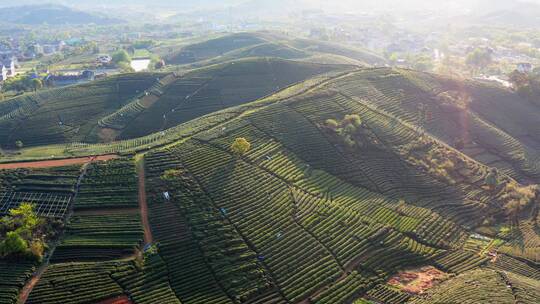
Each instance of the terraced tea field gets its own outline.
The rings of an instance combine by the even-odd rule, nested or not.
[[[252,101],[278,91],[293,84],[320,74],[347,69],[352,66],[315,64],[273,59],[254,58],[226,63],[188,72],[176,73],[151,73],[125,74],[104,79],[86,84],[42,91],[7,100],[0,103],[0,148],[14,149],[16,141],[20,141],[27,147],[73,143],[107,143],[115,140],[134,139],[168,129],[210,113]],[[58,154],[52,152],[42,156],[47,157]],[[68,153],[65,149],[59,153]]]
[[[12,199],[11,192],[71,195],[61,232],[26,303],[110,303],[117,299],[130,303],[250,303],[540,303],[540,286],[538,214],[540,192],[531,185],[539,183],[538,135],[525,126],[538,118],[531,106],[508,91],[501,92],[499,99],[487,97],[501,89],[407,70],[380,68],[342,69],[293,86],[252,103],[239,102],[214,86],[216,81],[247,90],[250,85],[237,77],[253,60],[233,64],[198,71],[198,77],[171,78],[164,91],[148,94],[158,96],[146,110],[130,105],[103,121],[110,129],[142,131],[157,132],[150,136],[97,146],[74,143],[68,147],[72,153],[125,152],[114,159],[89,163],[81,167],[36,169],[24,168],[0,171],[0,188],[11,201],[41,201],[30,196]],[[7,272],[14,278],[0,283],[0,298],[11,304],[36,264],[0,264],[0,273]],[[267,71],[275,69],[292,73],[285,61],[260,60],[259,82],[282,87],[290,83]],[[306,69],[300,79],[325,72]],[[165,112],[172,123],[155,126]],[[250,146],[243,151],[234,145],[241,138]],[[508,117],[499,121],[497,112],[505,109]],[[504,103],[515,102],[515,111]]]
[[[18,207],[21,203],[25,202],[32,203],[35,207],[35,211],[39,216],[57,218],[63,218],[67,212],[71,204],[77,181],[81,172],[80,166],[70,166],[68,167],[59,167],[48,169],[41,169],[27,170],[23,169],[15,170],[0,170],[0,180],[4,185],[4,189],[0,189],[0,215],[6,215],[10,210]]]

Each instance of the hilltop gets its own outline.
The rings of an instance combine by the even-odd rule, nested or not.
[[[235,33],[178,48],[168,47],[161,51],[164,58],[170,64],[198,67],[236,59],[254,57],[269,57],[325,63],[368,65],[382,65],[386,62],[384,58],[367,50],[327,42],[301,38],[270,32],[258,32],[254,33]]]

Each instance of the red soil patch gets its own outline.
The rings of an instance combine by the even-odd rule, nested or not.
[[[38,270],[36,275],[32,276],[32,277],[25,285],[22,289],[19,295],[19,303],[26,303],[27,300],[31,292],[35,286],[36,286],[40,279],[46,268],[46,266],[44,266],[39,270]]]
[[[391,277],[387,283],[400,289],[405,292],[413,294],[422,294],[426,291],[431,288],[448,278],[448,274],[445,273],[431,266],[427,266],[419,269],[403,271]]]
[[[95,304],[133,304],[133,303],[127,296],[123,295],[118,297],[101,301]]]
[[[113,159],[119,156],[112,154],[110,155],[92,156],[76,158],[65,159],[51,160],[40,161],[30,162],[22,162],[12,163],[0,164],[0,169],[8,169],[31,168],[45,168],[66,166],[79,164],[83,164],[95,161],[105,161]]]

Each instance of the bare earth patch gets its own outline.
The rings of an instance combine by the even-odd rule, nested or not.
[[[110,299],[105,300],[97,303],[98,304],[133,304],[133,303],[126,295],[122,295],[124,296],[121,296]]]
[[[431,288],[450,277],[447,273],[439,270],[432,266],[426,266],[419,269],[401,271],[389,279],[388,284],[398,288],[405,292],[412,294],[422,294]]]

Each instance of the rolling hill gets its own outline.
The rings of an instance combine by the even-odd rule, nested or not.
[[[169,47],[161,51],[163,56],[168,64],[179,65],[184,68],[204,66],[237,59],[253,57],[271,57],[325,63],[334,63],[364,65],[382,65],[386,62],[384,58],[367,50],[320,41],[293,37],[271,32],[256,32],[254,33],[239,33],[231,34],[186,46],[177,48]]]
[[[109,303],[114,299],[128,303],[345,303],[532,303],[540,302],[540,275],[539,190],[532,185],[540,183],[539,107],[506,89],[470,80],[460,80],[410,70],[291,62],[286,60],[261,58],[238,60],[197,69],[186,74],[147,74],[125,75],[61,91],[66,100],[85,95],[97,108],[95,117],[79,113],[70,120],[88,119],[88,130],[108,129],[100,134],[127,140],[94,145],[69,143],[73,139],[63,136],[57,157],[114,153],[115,159],[57,168],[0,170],[0,202],[14,204],[26,198],[61,215],[67,210],[52,207],[68,200],[72,213],[66,213],[65,231],[42,274],[29,295],[27,303]],[[2,103],[5,119],[19,122],[12,134],[39,134],[53,114],[55,128],[63,112],[46,106],[67,103],[57,96],[37,107],[46,96],[33,94]],[[28,263],[0,264],[0,290],[0,302],[12,303],[37,264]],[[230,144],[243,137],[251,145],[245,153],[235,153]],[[116,104],[106,112],[104,100]],[[147,249],[141,262],[138,247]],[[38,137],[47,140],[47,132]]]
[[[131,139],[167,129],[200,116],[257,99],[315,75],[348,68],[342,65],[326,65],[296,62],[273,59],[250,59],[219,64],[190,72],[183,75],[171,74],[129,74],[82,85],[44,91],[15,98],[0,103],[0,145],[4,147],[12,147],[15,141],[20,140],[27,146],[76,142],[94,143],[119,139]]]

